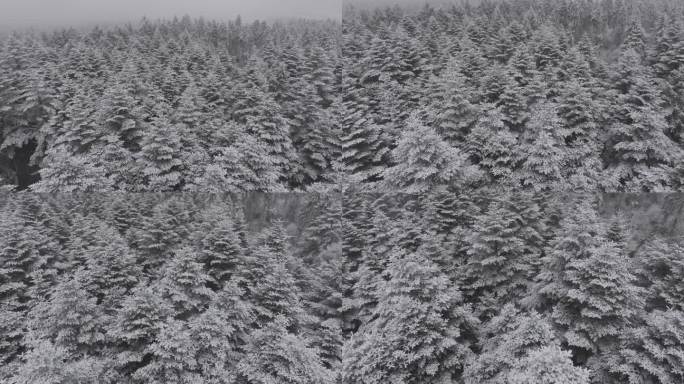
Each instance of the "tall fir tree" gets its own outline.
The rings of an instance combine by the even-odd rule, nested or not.
[[[397,252],[393,256],[389,266],[389,279],[383,289],[374,320],[366,325],[353,337],[343,355],[342,381],[350,383],[368,384],[390,381],[407,383],[438,383],[456,380],[460,377],[465,361],[472,352],[469,347],[472,342],[473,332],[478,323],[468,306],[464,304],[459,289],[451,286],[447,277],[440,272],[436,265],[419,253],[406,255]]]

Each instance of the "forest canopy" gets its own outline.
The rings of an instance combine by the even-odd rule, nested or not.
[[[341,20],[215,21],[188,17],[90,28],[16,32],[0,37],[0,383],[173,384],[681,384],[684,380],[684,197],[676,192],[684,188],[684,3],[677,0],[484,0],[439,6],[345,6]]]
[[[239,19],[227,23],[185,18],[88,29],[14,33],[3,39],[0,49],[0,161],[3,183],[13,188],[46,191],[319,191],[340,184],[363,185],[366,191],[420,192],[442,185],[479,187],[493,186],[538,191],[569,191],[646,192],[677,191],[684,183],[682,135],[684,39],[684,7],[679,1],[579,1],[505,0],[418,7],[344,8],[342,21],[243,22]]]

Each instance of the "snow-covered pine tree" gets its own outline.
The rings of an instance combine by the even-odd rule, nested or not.
[[[483,107],[483,113],[468,136],[466,150],[475,164],[479,165],[481,169],[485,171],[491,181],[501,184],[511,183],[511,175],[518,166],[516,153],[518,139],[517,135],[509,130],[504,122],[505,118],[499,107],[486,103]]]
[[[288,259],[291,255],[277,253],[267,245],[261,245],[250,251],[252,256],[259,266],[253,265],[252,271],[248,272],[254,280],[248,283],[251,288],[247,296],[254,306],[257,315],[254,320],[257,325],[263,325],[281,315],[287,319],[288,324],[296,329],[300,328],[307,319],[307,315],[304,310],[300,292],[297,286],[295,278],[288,269]]]
[[[534,290],[541,300],[536,305],[548,314],[560,332],[563,343],[573,350],[575,361],[588,364],[592,370],[592,380],[608,380],[610,368],[609,357],[619,349],[619,337],[634,324],[638,311],[643,305],[643,292],[635,283],[635,276],[630,269],[630,263],[618,244],[607,238],[607,226],[599,219],[594,199],[575,198],[565,206],[559,225],[545,252],[542,262],[541,270],[536,279],[538,285]]]
[[[342,380],[347,383],[360,384],[377,384],[387,382],[400,382],[408,384],[449,382],[459,379],[466,360],[471,354],[470,346],[473,340],[473,333],[478,323],[469,306],[464,304],[459,290],[450,284],[449,279],[427,258],[419,253],[405,255],[398,251],[393,256],[388,268],[389,280],[384,284],[374,320],[364,326],[353,336],[343,352]]]
[[[477,168],[470,164],[466,154],[449,145],[439,136],[435,130],[422,124],[415,115],[408,122],[405,130],[400,137],[396,147],[391,153],[396,165],[385,170],[382,174],[384,182],[384,190],[391,191],[402,191],[408,193],[423,193],[437,186],[458,183],[476,182],[480,176]]]
[[[92,219],[82,222],[91,225],[93,232],[91,241],[79,250],[75,247],[73,242],[66,245],[69,252],[78,251],[81,257],[82,264],[75,267],[84,267],[85,271],[81,287],[92,297],[97,298],[97,304],[102,306],[102,310],[106,313],[112,312],[119,301],[133,288],[141,281],[141,272],[136,263],[136,255],[116,229],[97,219]],[[76,232],[75,237],[82,238],[81,233]],[[76,259],[72,257],[71,263]]]
[[[526,124],[530,117],[531,108],[528,109],[528,103],[525,88],[519,85],[513,78],[515,74],[507,71],[505,78],[500,83],[501,90],[498,91],[499,97],[496,104],[501,110],[503,114],[505,123],[508,129],[514,132],[522,132]]]
[[[275,192],[283,189],[282,182],[284,176],[281,169],[277,166],[276,159],[272,157],[266,144],[247,133],[245,127],[232,122],[223,123],[213,132],[215,147],[209,149],[210,159],[206,164],[202,164],[197,171],[197,176],[186,185],[187,190],[198,192],[227,192],[236,193],[248,191],[264,191]]]
[[[31,348],[24,354],[24,362],[16,373],[11,379],[11,383],[34,383],[38,382],[67,383],[79,383],[90,384],[105,383],[109,382],[106,373],[107,362],[95,357],[84,357],[74,360],[68,349],[46,340],[41,339],[32,341]]]
[[[646,300],[648,309],[666,310],[670,308],[684,311],[684,281],[678,277],[684,272],[684,261],[682,257],[684,250],[679,242],[659,236],[655,236],[646,242],[634,255],[634,264],[637,268],[636,272],[639,278],[640,284],[646,288],[647,292]]]
[[[435,89],[436,95],[430,95],[435,99],[428,108],[438,113],[435,119],[435,128],[441,137],[448,143],[453,146],[464,143],[465,138],[472,128],[477,118],[479,112],[476,106],[470,103],[471,91],[466,85],[466,80],[461,72],[461,63],[456,60],[451,60],[439,76],[432,79]]]
[[[99,124],[105,128],[105,132],[116,135],[121,141],[123,147],[128,150],[135,153],[140,150],[140,147],[143,127],[143,120],[146,116],[143,110],[132,93],[136,91],[129,83],[132,79],[127,79],[119,78],[117,82],[111,87],[107,87],[99,103],[96,118]],[[129,76],[134,75],[129,73]]]
[[[233,383],[236,376],[237,366],[245,351],[251,329],[250,324],[253,315],[252,308],[242,297],[243,293],[235,283],[229,282],[217,294],[216,298],[208,308],[198,316],[189,320],[189,327],[192,343],[196,345],[195,356],[197,367],[202,373],[202,377],[207,381],[221,383]]]
[[[203,312],[216,295],[209,287],[210,276],[205,272],[204,267],[199,261],[199,254],[192,248],[185,246],[175,250],[171,258],[166,264],[159,283],[160,294],[170,303],[174,311],[173,316],[177,319],[186,320]]]
[[[590,371],[573,365],[571,353],[556,346],[551,346],[532,351],[524,358],[519,361],[517,366],[509,373],[507,379],[510,384],[560,383],[575,384],[590,384]]]
[[[181,245],[191,236],[194,213],[190,209],[187,198],[180,195],[172,195],[155,203],[148,215],[144,216],[139,228],[134,228],[130,235],[132,245],[139,250],[137,254],[139,258],[137,263],[143,268],[143,272],[148,275],[159,275],[160,269],[171,256],[174,249]]]
[[[646,50],[646,35],[640,20],[636,17],[631,20],[627,29],[626,34],[621,46],[621,50],[627,50],[632,49],[637,52],[640,56],[644,57]]]
[[[27,327],[26,321],[30,308],[44,300],[44,292],[50,289],[56,274],[54,267],[60,248],[57,242],[49,237],[44,228],[34,217],[21,215],[21,210],[6,206],[0,220],[0,367],[0,379],[12,374],[17,358],[27,346],[25,338]]]
[[[521,142],[519,145],[520,169],[513,175],[525,189],[530,189],[538,192],[552,190],[565,190],[567,186],[564,171],[567,164],[568,155],[562,130],[562,122],[558,115],[558,105],[550,103],[544,103],[531,106],[532,113],[524,131],[520,138]]]
[[[653,67],[655,72],[660,78],[667,79],[672,72],[684,65],[684,45],[681,40],[683,31],[682,26],[678,20],[668,17],[663,24],[661,29],[656,37],[656,41],[654,63]]]
[[[145,348],[145,353],[149,362],[135,371],[132,376],[133,382],[157,384],[168,383],[185,383],[200,382],[203,378],[199,370],[198,362],[195,357],[198,351],[199,345],[192,340],[191,332],[186,322],[174,319],[169,319],[161,323],[155,341]]]
[[[561,350],[552,325],[538,313],[521,311],[512,304],[506,304],[496,316],[482,326],[480,335],[481,353],[468,362],[463,375],[466,384],[523,383],[527,384],[548,382],[557,383],[589,384],[589,373],[586,369],[574,367],[569,352]]]
[[[240,268],[248,268],[244,261],[246,249],[244,248],[235,224],[231,218],[224,218],[217,222],[210,228],[208,233],[204,234],[201,240],[201,261],[204,263],[205,269],[212,280],[210,285],[216,290],[220,290],[227,282],[231,280],[231,276]]]
[[[142,176],[144,177],[146,183],[144,189],[151,191],[176,191],[180,189],[185,182],[184,167],[184,163],[181,157],[181,139],[177,130],[173,127],[168,118],[162,117],[156,117],[145,132],[142,141],[142,146],[138,161]]]
[[[667,123],[662,112],[662,101],[659,96],[654,80],[648,68],[641,64],[637,53],[633,50],[627,50],[621,54],[613,80],[615,85],[616,94],[612,106],[614,111],[609,128],[609,136],[603,158],[607,167],[605,175],[605,189],[612,190],[662,191],[674,188],[675,168],[683,155],[682,150],[666,135]]]
[[[295,257],[301,260],[301,271],[295,274],[302,293],[302,299],[307,311],[315,317],[313,322],[307,325],[313,345],[319,349],[323,361],[327,368],[336,369],[340,363],[342,341],[342,316],[339,310],[342,304],[343,284],[342,223],[341,219],[342,207],[341,195],[333,193],[329,194],[313,195],[307,198],[307,213],[315,215],[303,231],[295,247]]]
[[[353,314],[354,319],[361,324],[367,324],[374,316],[374,310],[377,305],[381,292],[382,282],[387,278],[386,271],[391,254],[396,247],[392,242],[393,237],[399,233],[395,229],[395,223],[381,210],[376,208],[375,212],[372,217],[370,226],[366,231],[368,238],[360,257],[357,269],[349,273],[349,279],[353,281],[351,297],[345,298],[342,304],[342,311]]]
[[[476,307],[480,316],[487,318],[497,311],[503,304],[522,299],[526,293],[531,280],[536,275],[541,254],[543,217],[539,205],[527,193],[495,196],[482,214],[476,216],[471,231],[465,239],[468,245],[465,264],[462,269],[463,289],[469,302],[479,303]]]
[[[390,162],[390,150],[385,131],[385,127],[370,123],[364,118],[355,121],[353,125],[348,127],[348,131],[343,133],[340,142],[342,152],[340,160],[348,176],[349,181],[353,183],[366,182],[376,182],[381,180],[381,174],[383,170]]]
[[[598,125],[597,108],[589,90],[576,81],[570,80],[560,92],[558,107],[558,116],[563,120],[560,134],[564,139],[566,146],[566,166],[564,172],[568,185],[568,189],[575,190],[589,190],[596,189],[600,180],[600,174],[602,167],[602,162],[600,156],[600,136],[597,131]]]
[[[48,340],[65,349],[69,353],[64,357],[69,361],[77,360],[80,356],[101,356],[105,351],[105,325],[107,321],[107,317],[97,305],[97,298],[90,295],[87,291],[83,289],[84,278],[88,273],[81,267],[70,276],[62,280],[52,289],[50,301],[44,301],[32,308],[29,326],[32,332],[40,339]]]
[[[288,331],[292,326],[291,320],[283,315],[278,315],[262,328],[253,332],[246,347],[246,353],[237,366],[237,382],[249,384],[268,384],[272,383],[295,384],[307,384],[311,383],[332,384],[334,377],[333,373],[324,367],[316,349],[310,347],[306,339],[295,333]]]
[[[684,348],[684,313],[679,309],[669,309],[664,311],[655,310],[645,315],[640,325],[629,330],[622,335],[623,342],[618,358],[611,356],[610,371],[617,375],[617,381],[666,383],[676,383],[684,380],[684,356],[682,352]]]
[[[292,176],[299,166],[290,135],[290,126],[288,120],[283,115],[282,109],[274,99],[274,96],[266,92],[264,84],[265,80],[253,71],[257,68],[253,68],[242,75],[241,80],[232,91],[228,98],[232,102],[231,111],[231,116],[234,121],[245,126],[247,133],[268,148],[268,153],[279,172],[285,178],[279,181],[285,182]]]
[[[123,377],[134,377],[137,371],[149,364],[151,356],[146,350],[155,340],[163,324],[173,314],[173,310],[168,303],[161,298],[155,288],[139,284],[123,301],[114,319],[107,324],[107,335],[112,345],[114,358],[113,370]],[[132,383],[143,383],[147,381],[133,379]]]

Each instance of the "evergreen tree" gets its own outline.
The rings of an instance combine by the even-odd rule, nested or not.
[[[55,344],[46,340],[36,340],[24,357],[24,363],[12,379],[11,383],[24,384],[40,382],[49,383],[80,383],[93,384],[105,382],[106,378],[103,374],[106,362],[96,358],[90,357],[82,358],[74,361],[70,359],[70,354],[67,348]]]
[[[20,209],[14,210],[9,206],[4,208],[6,212],[0,219],[0,348],[0,359],[4,368],[0,370],[0,379],[12,373],[13,363],[20,353],[26,349],[25,338],[28,325],[26,321],[30,308],[41,302],[45,298],[44,294],[51,286],[56,274],[54,266],[59,247],[55,240],[49,237],[39,221],[34,217],[26,216],[22,217]]]
[[[508,77],[501,82],[501,90],[497,91],[498,97],[497,105],[503,114],[506,125],[509,129],[515,132],[521,132],[530,117],[530,113],[528,110],[526,97],[524,88],[518,84],[509,77]]]
[[[234,102],[232,109],[232,117],[234,121],[245,126],[246,133],[251,135],[268,149],[268,153],[280,174],[285,178],[291,177],[299,166],[290,135],[290,127],[287,120],[283,116],[279,105],[274,101],[272,96],[265,92],[260,85],[263,81],[254,79],[247,76],[244,85],[237,87],[231,97]]]
[[[558,347],[546,347],[531,352],[526,358],[522,359],[517,367],[512,370],[507,379],[512,384],[555,383],[582,384],[586,384],[590,382],[590,376],[589,371],[584,369],[573,366],[570,352],[562,350]]]
[[[132,94],[136,90],[130,88],[127,82],[131,79],[121,79],[111,87],[107,88],[100,102],[100,109],[98,110],[97,120],[99,124],[103,125],[108,133],[116,135],[121,141],[123,147],[133,152],[139,151],[144,128],[143,123],[145,116],[141,106],[137,105],[137,101]]]
[[[670,308],[684,311],[684,285],[678,277],[684,270],[684,262],[681,257],[683,251],[679,243],[667,240],[660,237],[656,237],[646,242],[644,246],[635,254],[637,271],[640,282],[647,290],[647,301],[648,307],[663,310]]]
[[[681,352],[684,345],[684,314],[679,310],[672,309],[665,311],[656,310],[646,315],[642,325],[627,332],[623,335],[623,346],[620,352],[620,359],[613,359],[611,370],[630,382],[646,382],[675,383],[684,379],[684,357]]]
[[[536,274],[541,253],[541,241],[540,228],[542,224],[540,208],[535,201],[528,199],[529,195],[521,194],[516,196],[507,196],[496,198],[488,205],[487,210],[475,218],[471,233],[465,238],[468,245],[466,252],[467,261],[462,270],[464,284],[463,288],[469,299],[478,303],[478,308],[481,315],[488,316],[503,304],[523,298],[530,281]]]
[[[534,111],[521,138],[521,142],[519,147],[521,163],[520,169],[516,176],[522,186],[536,191],[551,190],[564,190],[566,185],[562,174],[568,157],[564,139],[561,135],[561,121],[557,114],[557,105],[545,103],[540,105],[536,105],[532,107]]]
[[[254,280],[248,283],[253,287],[248,298],[254,303],[257,315],[256,322],[261,323],[271,321],[280,315],[285,316],[291,326],[298,327],[306,320],[306,315],[303,309],[300,293],[297,289],[295,279],[287,267],[288,260],[290,255],[277,253],[267,245],[262,245],[252,250],[252,255],[255,261],[261,263],[259,269],[252,271]]]
[[[646,39],[645,33],[639,20],[635,18],[630,23],[627,30],[626,35],[621,47],[623,50],[627,50],[631,49],[635,51],[641,55],[645,55]]]
[[[594,371],[594,379],[607,379],[605,375],[610,368],[605,358],[616,350],[620,336],[633,324],[643,301],[641,290],[634,284],[635,279],[625,255],[620,252],[619,245],[608,239],[606,225],[601,223],[592,201],[574,200],[565,210],[556,233],[550,242],[542,260],[542,270],[538,276],[538,292],[542,299],[542,307],[549,312],[554,323],[561,332],[563,342],[573,349],[576,361],[587,361]]]
[[[250,329],[249,324],[252,314],[252,307],[242,299],[243,292],[233,283],[229,283],[217,294],[217,298],[208,309],[198,316],[190,320],[189,325],[192,343],[196,345],[195,357],[198,370],[202,371],[202,376],[206,381],[222,383],[231,383],[236,375],[236,369],[247,345]]]
[[[558,115],[562,120],[562,125],[560,134],[564,139],[566,146],[566,160],[565,173],[570,189],[587,190],[596,189],[601,175],[602,163],[600,156],[600,139],[597,131],[598,123],[596,116],[598,112],[590,93],[586,88],[574,81],[570,81],[559,96]]]
[[[617,90],[614,119],[609,129],[610,133],[609,144],[604,154],[604,161],[608,166],[606,174],[606,189],[622,190],[658,191],[672,188],[673,166],[681,158],[681,151],[666,134],[667,124],[660,109],[660,101],[653,81],[633,50],[628,50],[621,55],[615,79]]]
[[[96,297],[98,305],[102,305],[107,309],[111,308],[136,286],[141,277],[141,271],[135,263],[136,256],[125,241],[113,227],[102,225],[96,228],[96,243],[84,249],[83,254],[87,257],[84,270],[87,271],[83,277],[83,289],[90,294],[90,297]]]
[[[562,53],[559,40],[557,33],[551,25],[545,24],[532,37],[535,61],[538,69],[542,71],[548,71],[554,67],[558,66],[562,57]]]
[[[167,320],[161,325],[154,342],[144,349],[149,359],[149,363],[137,370],[132,376],[135,382],[142,382],[158,384],[165,383],[183,384],[201,381],[202,377],[198,370],[198,364],[195,356],[197,352],[198,346],[192,339],[186,322],[177,320]]]
[[[108,324],[107,331],[114,348],[115,369],[122,377],[133,377],[138,370],[144,367],[150,362],[151,356],[147,349],[154,341],[163,325],[172,313],[172,308],[160,298],[158,294],[152,287],[144,286],[138,286],[132,292],[121,304],[121,309],[117,311],[116,318]],[[138,380],[138,382],[145,382],[145,380]]]
[[[217,289],[221,289],[227,282],[231,280],[231,276],[240,268],[247,268],[248,266],[244,264],[244,255],[247,250],[243,247],[242,240],[234,222],[229,218],[224,218],[210,228],[208,233],[201,239],[202,249],[201,253],[205,269],[212,280],[211,283]]]
[[[360,119],[354,126],[350,127],[350,132],[345,132],[340,140],[342,152],[340,160],[349,176],[350,181],[355,182],[376,182],[380,180],[383,169],[389,163],[390,149],[386,139],[383,127],[373,124],[365,124],[365,119]]]
[[[198,257],[194,250],[186,247],[175,250],[173,257],[166,266],[160,281],[160,292],[166,300],[170,302],[174,309],[174,316],[175,318],[184,320],[203,311],[212,300],[214,295],[207,285],[209,281],[210,277],[204,272],[203,265],[197,261]]]
[[[296,334],[291,333],[287,330],[291,325],[285,316],[280,315],[270,322],[263,328],[254,332],[247,347],[246,354],[237,366],[237,382],[242,382],[252,384],[282,383],[291,384],[320,383],[325,384],[333,382],[333,374],[323,366],[320,359],[317,355],[316,350],[309,347],[306,341]]]
[[[465,383],[538,383],[542,382],[557,383],[589,383],[588,373],[585,369],[574,367],[569,353],[560,349],[552,325],[536,312],[520,312],[513,304],[507,304],[502,308],[500,313],[484,325],[482,331],[482,353],[468,363],[464,373]]]
[[[211,134],[211,139],[215,146],[209,150],[210,157],[192,171],[197,175],[186,187],[189,191],[206,192],[227,192],[260,191],[276,191],[281,189],[280,180],[284,177],[281,171],[277,168],[275,160],[270,156],[268,147],[247,133],[244,127],[233,123],[225,123],[221,122]]]
[[[156,201],[149,214],[144,216],[139,228],[135,228],[131,234],[131,243],[140,250],[138,264],[142,267],[145,274],[155,275],[160,273],[160,268],[166,260],[171,258],[172,251],[191,237],[194,213],[188,210],[189,206],[188,200],[180,195],[170,195],[165,199]]]
[[[96,125],[95,107],[93,104],[93,98],[92,91],[78,88],[74,95],[61,112],[64,116],[64,126],[57,128],[58,135],[55,139],[54,145],[64,145],[68,152],[75,154],[81,154],[88,151],[100,138],[103,133]]]
[[[105,340],[105,333],[104,324],[106,320],[97,305],[97,299],[88,295],[86,291],[82,289],[85,271],[81,269],[74,273],[73,279],[61,281],[53,290],[51,300],[40,304],[33,308],[33,313],[31,317],[33,322],[28,326],[41,338],[54,343],[58,346],[63,347],[67,354],[65,358],[72,361],[80,356],[96,356],[104,352]]]
[[[486,173],[492,181],[506,184],[510,178],[512,173],[517,167],[517,157],[515,153],[517,142],[517,135],[509,130],[504,123],[504,117],[500,109],[490,105],[485,105],[483,110],[487,111],[478,120],[475,126],[468,137],[467,151],[476,164],[478,164]]]
[[[474,126],[478,113],[477,107],[471,104],[462,89],[453,89],[451,93],[445,96],[444,103],[440,106],[438,115],[436,121],[436,129],[440,136],[444,138],[446,142],[453,146],[455,146],[463,142]]]
[[[464,305],[459,290],[449,284],[448,278],[439,271],[436,265],[420,254],[403,255],[395,253],[389,266],[389,280],[383,288],[375,319],[364,327],[353,337],[343,356],[342,381],[352,383],[379,383],[387,381],[409,383],[437,383],[458,380],[466,359],[472,353],[469,347],[477,321],[468,306]]]
[[[31,186],[31,190],[38,193],[73,192],[107,192],[113,190],[114,182],[107,174],[106,170],[95,153],[79,154],[75,154],[68,152],[64,146],[56,146],[49,149],[46,154],[44,161],[46,165],[40,170],[41,180]]]
[[[434,130],[421,124],[415,116],[408,124],[397,144],[396,148],[392,150],[391,154],[397,164],[382,173],[386,190],[398,190],[410,193],[417,193],[424,192],[438,185],[447,185],[461,181],[476,180],[479,176],[477,170],[469,164],[465,154],[450,146],[440,138]]]
[[[662,25],[662,30],[656,35],[655,60],[654,68],[657,75],[662,78],[666,78],[674,71],[681,67],[684,62],[684,46],[681,41],[682,30],[679,22],[675,20],[671,19]]]
[[[146,188],[155,191],[171,191],[178,190],[184,182],[183,170],[184,166],[183,161],[180,157],[181,141],[177,131],[171,125],[167,118],[161,117],[157,117],[143,136],[142,147],[140,154],[140,166],[142,174],[145,178],[146,182]]]

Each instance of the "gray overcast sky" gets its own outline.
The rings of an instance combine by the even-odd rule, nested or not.
[[[205,18],[221,20],[232,19],[239,13],[246,22],[256,19],[267,19],[300,17],[309,18],[328,18],[339,19],[341,15],[342,0],[0,0],[0,29],[23,27],[43,27],[79,25],[106,22],[137,21],[144,16],[153,19],[187,14],[194,17],[204,16]]]
[[[352,5],[360,9],[366,8],[367,9],[373,9],[378,7],[382,7],[398,5],[403,6],[410,6],[414,8],[421,7],[427,3],[436,7],[446,5],[461,4],[463,0],[344,0],[344,4]],[[476,5],[480,0],[466,0],[472,5]]]

